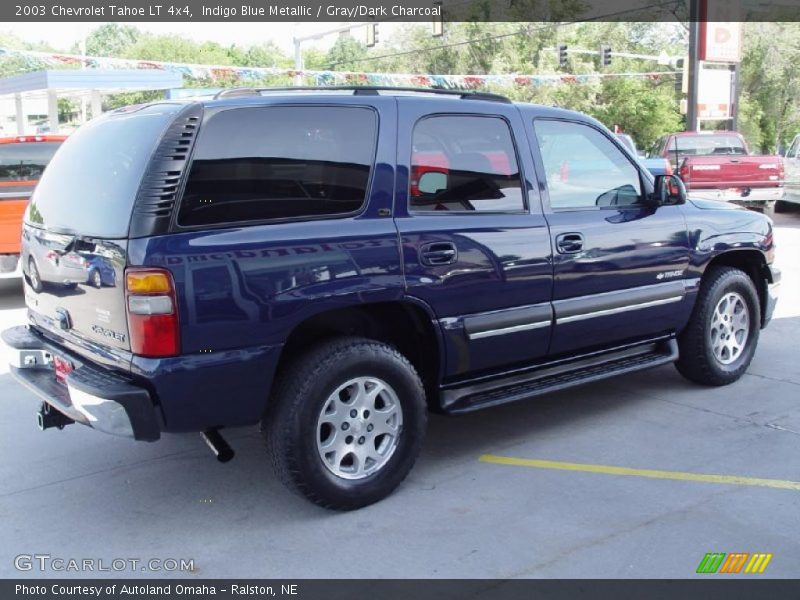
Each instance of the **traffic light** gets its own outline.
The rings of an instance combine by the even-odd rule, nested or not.
[[[563,44],[558,46],[559,66],[563,68],[567,66],[568,58],[568,46]]]
[[[373,47],[377,44],[379,40],[378,33],[378,23],[372,23],[367,25],[367,36],[366,47]]]
[[[611,47],[607,45],[603,45],[600,47],[601,63],[602,67],[607,67],[611,65],[612,58],[611,55]]]

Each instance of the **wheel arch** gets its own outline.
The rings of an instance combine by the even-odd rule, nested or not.
[[[760,308],[760,318],[762,327],[766,318],[766,314],[768,287],[770,275],[765,254],[757,248],[742,248],[728,250],[716,256],[708,262],[703,272],[703,276],[715,267],[724,266],[736,268],[744,272],[753,282],[758,293]]]
[[[424,384],[428,406],[435,409],[438,404],[438,393],[443,363],[443,339],[438,323],[427,305],[409,297],[401,300],[378,302],[324,310],[311,315],[293,327],[286,339],[279,358],[276,372],[280,373],[292,362],[314,345],[326,339],[341,336],[356,336],[386,343],[394,347],[409,360],[417,371]]]

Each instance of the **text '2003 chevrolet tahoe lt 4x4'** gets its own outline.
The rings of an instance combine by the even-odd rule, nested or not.
[[[687,378],[708,386],[734,383],[748,367],[775,303],[772,223],[767,217],[722,203],[689,200],[678,177],[652,177],[603,125],[579,113],[512,102],[490,94],[356,88],[319,90],[234,90],[203,101],[162,102],[118,110],[85,124],[61,147],[38,185],[25,218],[22,246],[29,323],[3,332],[16,378],[44,400],[38,416],[42,429],[77,422],[105,432],[152,442],[164,432],[201,432],[221,460],[233,455],[218,430],[261,422],[271,463],[284,482],[323,507],[352,510],[384,498],[407,476],[421,447],[428,411],[463,413],[673,361]],[[43,279],[42,256],[65,247],[91,255],[113,274],[100,286]]]

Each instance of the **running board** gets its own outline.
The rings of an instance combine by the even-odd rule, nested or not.
[[[671,338],[618,351],[614,351],[553,366],[544,366],[540,369],[521,375],[446,390],[442,392],[443,410],[450,414],[464,413],[488,407],[527,399],[536,396],[557,391],[578,385],[674,362],[678,357],[678,347],[675,339]]]

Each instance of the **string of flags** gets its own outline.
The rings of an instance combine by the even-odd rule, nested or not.
[[[323,70],[301,70],[279,67],[244,67],[225,65],[206,65],[185,63],[87,56],[0,48],[0,58],[19,58],[32,68],[70,68],[123,69],[154,69],[172,72],[197,80],[244,84],[270,77],[302,77],[304,82],[317,86],[340,85],[361,85],[407,87],[426,87],[448,89],[480,89],[488,86],[523,87],[563,84],[583,84],[600,79],[619,78],[635,78],[659,81],[663,78],[681,75],[679,71],[532,75],[509,74],[489,75],[454,75],[379,73]]]

